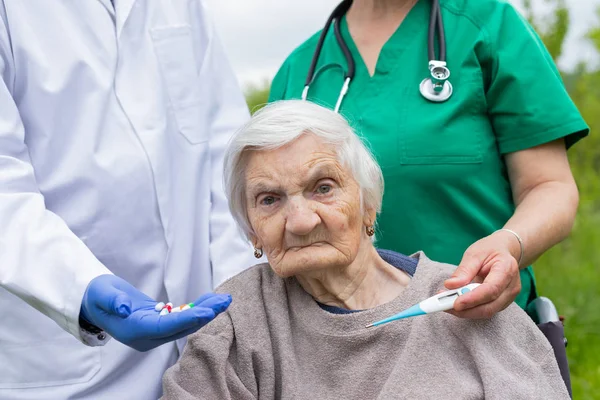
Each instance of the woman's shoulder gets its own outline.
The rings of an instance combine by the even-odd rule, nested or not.
[[[293,50],[285,59],[272,81],[269,96],[269,102],[290,98],[290,94],[286,94],[291,79],[292,82],[303,83],[304,78],[308,70],[312,56],[317,44],[322,30],[320,30]]]
[[[508,0],[443,0],[440,5],[455,15],[460,17],[464,17],[480,29],[489,29],[489,25],[491,21],[501,22],[507,15],[521,16],[518,11]]]
[[[234,330],[238,333],[246,331],[249,326],[264,321],[267,312],[265,308],[269,304],[278,303],[286,294],[285,280],[275,274],[268,263],[262,263],[249,268],[230,278],[215,289],[215,293],[226,293],[231,295],[232,301],[228,309],[197,333],[205,334],[232,339]]]
[[[283,289],[285,285],[284,280],[275,274],[268,263],[262,263],[253,266],[241,272],[227,280],[215,289],[215,293],[228,293],[232,295],[232,298],[237,297],[247,297],[253,299],[257,299],[256,295],[266,289],[270,291],[274,290],[278,287]]]
[[[315,33],[306,40],[297,46],[286,58],[283,64],[290,64],[299,59],[312,58],[312,56],[316,47],[322,31],[322,29]]]
[[[417,259],[417,268],[415,273],[418,273],[421,280],[421,285],[425,286],[433,295],[443,288],[444,281],[449,278],[457,267],[457,266],[450,264],[436,261],[431,259],[422,251],[419,251],[409,257]]]

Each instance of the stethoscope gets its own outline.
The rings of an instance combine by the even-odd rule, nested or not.
[[[444,102],[452,95],[453,89],[449,80],[450,72],[446,65],[446,45],[442,17],[438,0],[432,0],[428,34],[428,52],[430,77],[423,79],[419,86],[420,92],[425,99],[434,102]],[[348,67],[344,78],[344,82],[333,111],[338,112],[344,97],[347,93],[351,82],[355,74],[355,63],[350,51],[342,36],[340,28],[340,21],[352,4],[352,0],[343,0],[334,10],[328,19],[319,38],[309,69],[302,94],[302,100],[307,99],[309,89],[315,77],[315,71],[325,38],[333,22],[334,28],[334,34],[337,42],[346,60]],[[436,29],[438,34],[439,56],[435,59],[435,39]]]

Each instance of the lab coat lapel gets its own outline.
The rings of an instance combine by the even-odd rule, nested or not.
[[[125,25],[133,7],[136,1],[137,0],[114,0],[114,5],[116,13],[116,30],[117,38],[119,38],[124,26]]]
[[[114,19],[115,16],[115,10],[111,0],[98,0],[107,10]]]

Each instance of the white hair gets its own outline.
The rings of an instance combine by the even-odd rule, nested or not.
[[[374,210],[379,213],[381,209],[384,182],[381,169],[372,154],[343,117],[328,109],[307,101],[297,100],[285,100],[272,103],[255,113],[251,119],[233,135],[225,154],[224,165],[224,184],[230,210],[243,233],[249,238],[253,232],[248,218],[245,188],[245,171],[247,162],[246,151],[272,150],[282,147],[307,133],[312,133],[326,143],[332,145],[337,151],[338,160],[343,167],[348,168],[361,189],[361,209]]]

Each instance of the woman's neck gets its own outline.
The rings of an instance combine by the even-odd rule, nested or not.
[[[410,278],[407,274],[384,261],[370,242],[363,245],[354,261],[350,265],[338,268],[333,268],[315,273],[303,275],[297,275],[296,278],[302,287],[317,301],[321,303],[353,310],[358,310],[372,308],[393,300],[408,285]]]
[[[384,45],[390,38],[398,28],[417,0],[354,0],[346,15],[346,19],[350,34],[357,47],[370,75],[373,77],[380,52]]]
[[[397,20],[397,17],[407,13],[417,0],[354,0],[350,8],[347,13],[347,18],[348,18],[354,21],[374,21],[384,19],[388,19]]]

